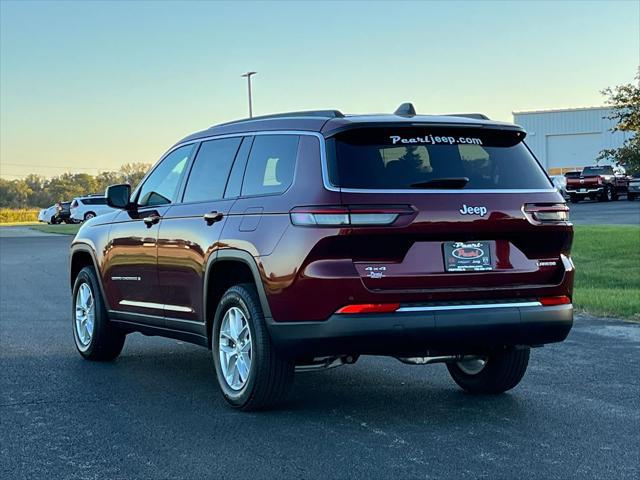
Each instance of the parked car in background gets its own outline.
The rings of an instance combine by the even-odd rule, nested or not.
[[[56,204],[56,223],[73,223],[73,220],[71,218],[70,210],[71,202],[67,201],[68,202],[60,202]]]
[[[72,200],[70,207],[70,217],[73,222],[83,222],[102,214],[109,213],[116,210],[107,205],[106,198],[102,195],[90,195],[83,197],[77,197]]]
[[[120,354],[128,332],[171,337],[210,348],[217,381],[224,398],[234,407],[251,410],[266,407],[283,399],[296,371],[312,371],[356,362],[360,355],[388,355],[413,366],[445,362],[454,381],[469,392],[498,394],[517,386],[528,367],[530,348],[564,340],[571,328],[574,267],[571,258],[572,228],[565,203],[523,141],[526,133],[516,125],[490,121],[482,115],[418,116],[412,106],[405,104],[393,115],[344,115],[337,111],[299,112],[231,122],[192,135],[173,145],[132,194],[129,184],[108,187],[107,202],[118,209],[81,227],[71,246],[72,321],[74,342],[81,355],[90,360],[112,360]]]
[[[583,169],[579,177],[567,177],[567,184],[566,189],[572,203],[576,203],[587,198],[600,201],[610,201],[617,200],[621,194],[626,194],[628,190],[629,179],[621,168],[615,168],[610,165],[596,166],[588,166]]]
[[[568,195],[566,190],[567,180],[565,176],[566,175],[554,175],[550,177],[552,181],[554,186],[563,197],[565,199]]]
[[[57,203],[47,208],[41,209],[38,215],[38,221],[43,223],[54,224],[56,223]]]
[[[640,173],[637,173],[630,178],[629,183],[627,197],[628,201],[633,201],[640,196]]]

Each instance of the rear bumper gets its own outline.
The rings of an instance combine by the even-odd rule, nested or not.
[[[269,330],[274,343],[285,352],[298,356],[315,356],[345,354],[362,354],[404,356],[419,356],[434,352],[465,353],[481,352],[504,346],[525,345],[533,346],[562,341],[566,338],[573,324],[573,308],[571,304],[555,306],[519,306],[478,308],[474,307],[451,310],[445,308],[428,311],[395,312],[390,314],[334,315],[324,322],[269,322]]]
[[[599,187],[585,187],[577,189],[567,189],[567,193],[570,195],[583,196],[598,194],[603,193],[604,189],[604,185]]]

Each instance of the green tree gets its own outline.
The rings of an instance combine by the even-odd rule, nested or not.
[[[631,132],[632,136],[626,140],[620,148],[602,150],[597,160],[608,159],[625,168],[627,172],[631,174],[640,173],[640,68],[635,78],[637,82],[621,85],[603,90],[602,94],[607,97],[606,104],[612,106],[612,113],[607,118],[615,120],[617,125],[611,131]]]

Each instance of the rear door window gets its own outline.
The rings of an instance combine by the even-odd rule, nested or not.
[[[293,181],[299,140],[299,135],[257,135],[254,140],[249,157],[245,173],[242,189],[242,195],[245,196],[282,193],[287,190]]]
[[[203,142],[197,154],[186,185],[183,201],[188,202],[208,201],[222,199],[229,174],[242,137],[236,137]]]
[[[450,129],[426,127],[374,128],[350,130],[328,140],[327,147],[329,178],[332,185],[344,188],[369,189],[550,189],[551,184],[543,170],[523,143],[524,133],[516,131],[451,128]]]

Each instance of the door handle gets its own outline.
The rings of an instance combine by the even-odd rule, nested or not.
[[[151,215],[143,218],[143,222],[148,226],[146,227],[151,227],[152,225],[157,224],[160,220],[161,217],[158,215]]]
[[[203,217],[205,221],[208,225],[212,225],[214,223],[220,221],[223,217],[223,213],[214,211],[204,214]]]

